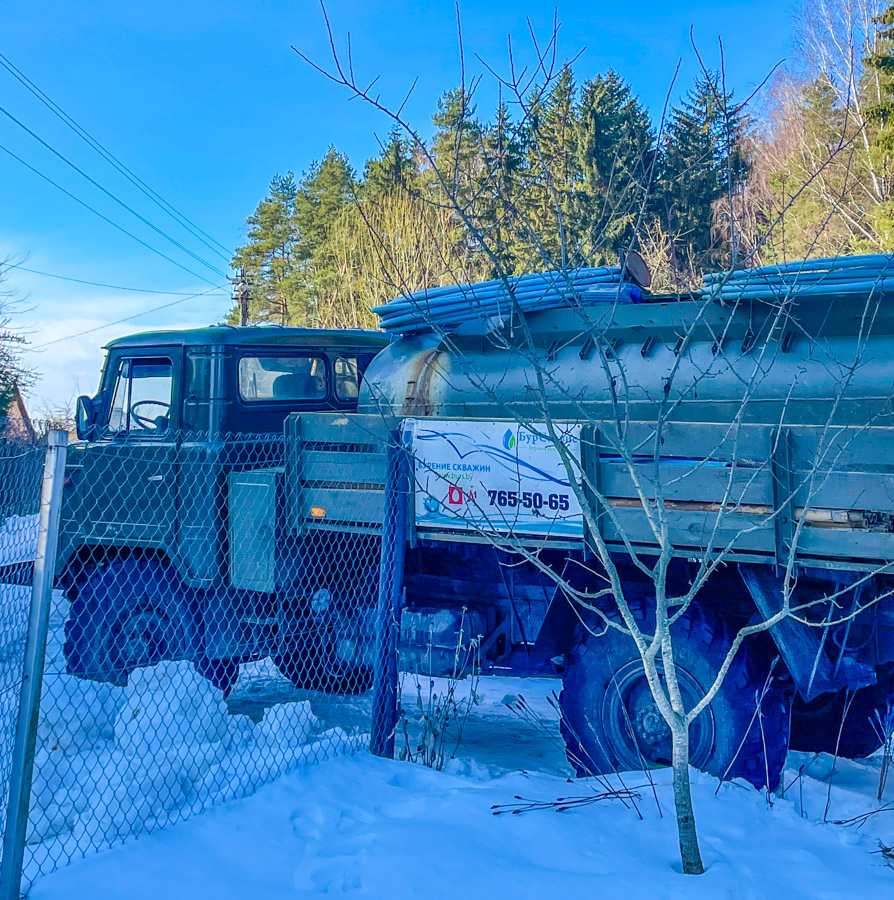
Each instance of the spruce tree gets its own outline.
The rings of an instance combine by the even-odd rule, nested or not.
[[[395,190],[417,190],[419,173],[416,156],[410,143],[401,136],[395,127],[389,134],[389,139],[382,149],[381,154],[368,160],[364,168],[363,178],[360,187],[361,196],[365,199],[376,199],[384,196]]]
[[[571,66],[565,66],[546,97],[533,97],[529,105],[528,121],[522,135],[523,150],[525,159],[524,190],[520,203],[524,213],[527,243],[535,243],[540,264],[549,267],[560,267],[566,259],[568,246],[579,247],[580,232],[574,206],[575,193],[580,182],[580,173],[577,155],[578,122],[576,106],[577,91]],[[530,261],[537,268],[537,260]]]
[[[579,105],[576,145],[581,182],[576,211],[583,230],[575,252],[580,263],[611,261],[630,244],[641,205],[647,197],[649,172],[651,168],[655,139],[650,117],[629,86],[616,72],[610,70],[603,76],[597,76],[583,86]]]
[[[540,143],[544,161],[548,166],[554,182],[559,192],[567,192],[575,181],[578,169],[576,162],[576,141],[578,134],[578,120],[576,108],[576,87],[573,72],[569,65],[561,70],[544,106],[539,129]]]
[[[867,74],[873,74],[878,88],[877,99],[866,108],[867,119],[875,124],[877,130],[873,137],[873,146],[889,157],[894,157],[894,3],[890,3],[875,20],[877,28],[874,50],[865,60]]]
[[[449,192],[453,194],[459,205],[464,208],[474,200],[483,172],[482,158],[483,142],[483,129],[476,117],[476,108],[469,93],[458,88],[444,92],[438,102],[438,110],[431,119],[436,129],[432,142],[432,155]],[[432,186],[436,193],[442,190],[434,177]]]
[[[715,203],[732,192],[738,191],[747,178],[749,166],[742,144],[745,122],[733,103],[731,93],[722,94],[717,75],[709,74],[699,78],[682,103],[672,111],[662,148],[660,187],[661,214],[673,240],[681,267],[698,271],[729,266],[732,262],[728,241],[718,238],[712,229]]]
[[[522,149],[507,106],[500,102],[493,124],[486,129],[483,136],[482,157],[484,174],[480,186],[481,201],[475,224],[480,230],[497,262],[495,266],[491,261],[491,278],[501,273],[511,273],[515,271],[516,265],[514,244],[518,228],[519,179],[523,163]]]
[[[438,101],[438,109],[432,119],[436,129],[431,146],[431,154],[438,172],[423,172],[430,200],[443,208],[452,210],[450,216],[446,267],[456,281],[473,281],[492,274],[492,265],[468,225],[475,229],[486,227],[487,205],[485,201],[488,192],[486,165],[484,159],[484,128],[478,120],[470,92],[457,88],[445,92]]]

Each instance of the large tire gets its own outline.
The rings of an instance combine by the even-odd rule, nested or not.
[[[813,752],[824,752],[851,759],[868,757],[884,744],[884,735],[880,720],[888,714],[889,704],[894,707],[894,687],[890,673],[881,673],[878,684],[855,691],[850,699],[846,691],[822,695],[807,703],[796,695],[792,708],[791,749]]]
[[[330,587],[317,584],[311,601],[304,601],[303,608],[291,624],[288,636],[280,636],[280,646],[273,660],[280,671],[299,688],[337,694],[362,694],[372,686],[373,674],[362,648],[374,639],[371,627],[365,627],[367,621],[362,612],[375,609],[370,599],[375,597],[378,569],[367,569],[358,576]],[[344,644],[350,644],[354,650],[344,654]],[[305,597],[310,591],[306,584],[302,589]]]
[[[361,694],[372,685],[372,672],[368,666],[347,663],[338,656],[334,622],[324,613],[320,615],[308,615],[299,620],[292,639],[272,658],[278,669],[298,688],[330,694]]]
[[[562,713],[561,728],[569,760],[580,777],[671,765],[670,731],[653,700],[635,644],[629,636],[612,628],[599,637],[585,630],[568,656],[560,699]],[[788,748],[789,699],[778,679],[770,677],[769,655],[746,642],[738,652],[719,692],[690,728],[690,764],[719,778],[743,778],[756,787],[777,788]],[[690,709],[714,680],[731,642],[727,627],[695,605],[673,628],[678,678],[686,706]],[[761,717],[756,716],[757,699],[769,684],[761,702]],[[642,610],[638,613],[648,629],[648,615]]]
[[[195,648],[194,631],[190,626],[194,598],[171,566],[152,558],[127,557],[91,566],[82,572],[75,586],[76,591],[65,627],[64,651],[69,673],[88,679],[124,685],[132,670],[166,660],[191,659],[197,671],[227,694],[238,675],[238,666],[228,660],[211,661]]]
[[[349,666],[335,659],[329,644],[296,643],[296,644],[274,656],[274,662],[284,676],[290,680],[298,688],[337,694],[356,694],[365,692],[372,685],[372,672],[367,666]]]

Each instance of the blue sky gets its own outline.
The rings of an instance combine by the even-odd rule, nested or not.
[[[150,186],[229,250],[244,238],[244,219],[263,195],[272,175],[290,169],[300,173],[332,143],[361,167],[389,126],[379,115],[322,78],[291,52],[291,43],[316,60],[327,61],[328,44],[320,8],[316,1],[155,0],[142,4],[108,0],[31,0],[5,5],[0,52]],[[561,59],[583,52],[574,69],[581,79],[613,67],[630,81],[645,103],[658,114],[679,58],[683,60],[675,94],[681,94],[699,68],[689,43],[690,24],[708,64],[718,64],[717,37],[723,37],[727,82],[742,96],[791,52],[792,5],[784,0],[715,3],[704,0],[648,0],[613,2],[577,0],[559,5]],[[8,119],[0,114],[0,143],[91,206],[196,273],[191,275],[126,237],[0,151],[0,254],[35,269],[86,280],[163,291],[193,293],[224,284],[224,277],[184,254],[91,185]],[[19,298],[14,322],[25,329],[35,350],[27,357],[43,376],[32,392],[32,404],[65,402],[73,393],[94,391],[105,340],[136,330],[209,324],[220,319],[230,304],[224,290],[76,338],[69,337],[180,299],[172,295],[127,293],[58,281],[15,269],[5,283]],[[420,80],[407,109],[408,117],[425,131],[439,94],[460,79],[453,0],[332,0],[326,5],[339,40],[350,30],[356,70],[368,77],[379,75],[382,97],[399,102],[415,76]],[[98,157],[5,71],[0,70],[0,105],[112,193],[209,262],[226,271],[225,261],[191,238]],[[523,56],[528,46],[526,15],[542,37],[550,33],[554,5],[536,0],[481,0],[461,4],[468,71],[481,71],[474,54],[505,69],[507,33]],[[481,113],[496,102],[496,88],[486,79],[478,94]]]

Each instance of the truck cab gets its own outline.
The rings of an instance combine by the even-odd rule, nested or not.
[[[216,326],[195,330],[141,333],[116,340],[106,346],[107,355],[97,396],[79,398],[77,418],[79,437],[88,442],[170,440],[175,433],[179,438],[232,434],[281,433],[284,418],[292,411],[355,410],[360,380],[369,362],[388,341],[380,332],[357,330],[335,331],[297,328]]]
[[[57,565],[59,579],[73,603],[65,646],[72,673],[121,683],[136,666],[167,658],[193,658],[209,667],[209,645],[227,640],[217,627],[226,617],[222,611],[233,604],[229,537],[234,520],[245,519],[228,508],[234,473],[262,470],[274,474],[283,470],[283,423],[294,412],[348,412],[356,410],[360,383],[368,363],[389,341],[379,332],[356,330],[323,330],[298,328],[215,326],[201,329],[142,333],[110,342],[97,395],[77,400],[78,442],[69,448]],[[262,538],[269,523],[254,529]]]

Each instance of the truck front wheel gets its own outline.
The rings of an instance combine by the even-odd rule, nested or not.
[[[372,686],[372,672],[369,655],[374,638],[374,615],[378,568],[366,567],[329,586],[315,585],[296,588],[294,592],[303,599],[291,605],[292,616],[283,615],[274,662],[281,672],[298,688],[337,694],[359,694]]]
[[[650,692],[641,660],[631,637],[611,627],[601,636],[585,631],[568,656],[560,699],[562,716],[560,725],[570,763],[581,776],[668,766],[671,762],[671,733]],[[690,726],[690,761],[693,766],[723,779],[742,777],[756,787],[777,787],[788,748],[789,703],[784,691],[769,675],[769,660],[746,642],[739,650],[714,700]],[[678,680],[686,709],[696,705],[714,680],[731,642],[727,628],[695,605],[673,630]],[[647,615],[642,612],[643,627],[648,629]],[[758,698],[765,689],[757,715]]]
[[[192,602],[188,589],[171,566],[152,558],[126,557],[86,567],[75,584],[76,591],[65,627],[64,651],[69,673],[84,678],[124,685],[133,670],[167,660],[192,659],[197,670],[226,693],[232,686],[239,669],[228,661],[220,663],[206,659],[194,646],[193,631],[190,627]]]

